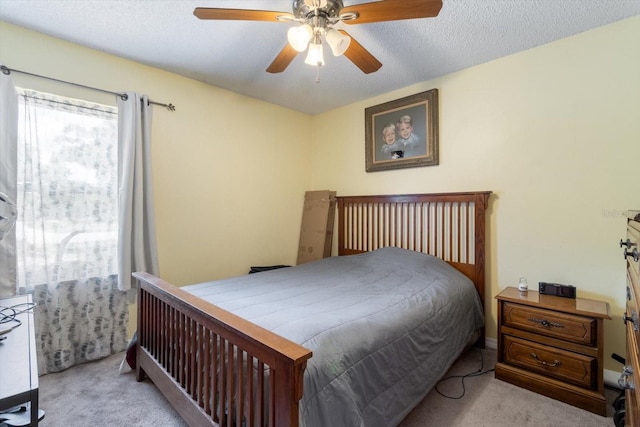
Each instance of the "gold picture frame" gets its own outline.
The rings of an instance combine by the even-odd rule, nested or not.
[[[432,89],[427,91],[367,108],[365,110],[365,156],[367,172],[438,165],[439,161],[438,126],[438,89]]]

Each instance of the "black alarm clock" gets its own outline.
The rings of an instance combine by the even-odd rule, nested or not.
[[[576,288],[573,286],[554,283],[539,282],[539,294],[558,296],[563,297],[576,299]]]

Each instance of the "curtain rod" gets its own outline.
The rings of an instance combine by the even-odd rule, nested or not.
[[[75,83],[62,80],[50,77],[19,70],[6,67],[7,66],[1,65],[0,69],[4,75],[9,75],[13,72],[19,73],[31,76],[45,79],[50,80],[83,88],[101,92],[118,96],[123,100],[127,100],[128,96],[126,93],[120,93]],[[175,107],[172,103],[167,104],[153,101],[149,99],[148,103],[164,107],[170,111],[175,111]]]

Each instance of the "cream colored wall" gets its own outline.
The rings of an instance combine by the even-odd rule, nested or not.
[[[247,273],[250,265],[294,264],[296,260],[300,225],[305,191],[310,189],[310,144],[307,137],[312,117],[129,61],[0,22],[0,62],[8,67],[118,92],[130,90],[148,94],[152,100],[175,104],[176,112],[154,106],[152,154],[160,270],[163,278],[178,285],[193,283]],[[113,104],[116,98],[14,73],[14,80],[17,85],[74,97],[80,97]]]
[[[314,118],[313,187],[317,189],[330,188],[342,195],[490,190],[494,192],[488,214],[488,265],[486,306],[490,308],[487,321],[487,335],[496,338],[496,305],[494,297],[504,287],[516,284],[520,276],[527,277],[531,286],[536,286],[540,280],[576,285],[579,297],[602,299],[610,303],[614,319],[605,323],[606,368],[619,371],[620,366],[608,357],[613,352],[624,355],[624,327],[621,319],[625,302],[625,264],[618,243],[625,231],[624,209],[640,208],[639,170],[640,161],[640,16],[569,38],[325,113]],[[440,166],[367,173],[364,168],[364,108],[434,88],[440,91]]]

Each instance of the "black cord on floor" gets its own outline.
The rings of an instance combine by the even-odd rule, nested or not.
[[[453,375],[443,378],[436,384],[435,388],[436,392],[446,398],[453,399],[460,399],[465,396],[466,391],[464,382],[466,378],[474,377],[486,374],[495,371],[495,368],[484,370],[484,359],[483,354],[481,349],[479,349],[481,361],[481,365],[479,369],[470,373],[462,375]],[[462,393],[458,396],[450,396],[445,394],[438,389],[439,385],[444,382],[452,379],[456,379],[461,378],[462,389]]]

